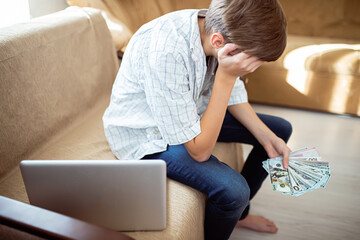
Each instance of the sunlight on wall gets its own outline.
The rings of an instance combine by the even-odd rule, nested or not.
[[[321,56],[321,55],[339,50],[343,50],[345,49],[357,51],[357,54],[351,53],[340,57],[327,68],[334,70],[334,74],[337,78],[333,87],[333,91],[330,95],[329,104],[329,108],[338,111],[345,111],[349,94],[351,90],[351,84],[354,79],[351,68],[360,58],[360,44],[320,44],[318,45],[311,45],[298,48],[288,53],[284,59],[284,66],[288,71],[286,81],[298,91],[305,95],[309,95],[309,89],[313,80],[312,71],[307,69],[307,65],[311,64],[311,60]],[[358,111],[360,113],[360,105]],[[341,77],[340,75],[336,73],[341,73]]]

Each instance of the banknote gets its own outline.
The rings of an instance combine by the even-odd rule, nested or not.
[[[315,146],[310,148],[304,148],[291,152],[289,156],[289,166],[286,170],[283,166],[283,158],[279,157],[265,160],[262,163],[263,168],[269,173],[271,186],[273,190],[284,194],[288,194],[294,196],[299,196],[307,192],[312,191],[318,188],[324,188],[327,184],[331,176],[329,164],[328,162],[323,161],[317,148]]]

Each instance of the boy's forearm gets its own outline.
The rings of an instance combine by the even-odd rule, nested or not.
[[[238,105],[233,105],[228,107],[228,110],[233,117],[234,117],[251,132],[258,141],[262,144],[270,137],[274,137],[274,133],[261,121],[249,103],[245,102],[247,103],[236,104]]]
[[[229,106],[228,109],[231,115],[232,115],[248,129],[254,136],[264,148],[270,158],[281,156],[283,157],[283,166],[288,169],[289,157],[291,150],[286,144],[284,140],[275,135],[261,120],[252,108],[249,103],[243,103],[237,105]]]
[[[200,122],[201,129],[201,133],[193,139],[185,144],[185,146],[194,160],[201,162],[208,160],[214,148],[221,129],[221,128],[226,111],[228,102],[230,97],[233,86],[235,81],[222,81],[223,76],[220,74],[216,76],[216,77],[211,97],[209,103],[205,112]]]

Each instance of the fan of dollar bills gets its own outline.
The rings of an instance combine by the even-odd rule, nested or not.
[[[330,177],[330,172],[329,163],[323,161],[318,151],[315,147],[310,148],[304,148],[290,153],[288,169],[284,169],[282,161],[282,157],[273,158],[262,162],[264,169],[269,173],[272,187],[274,191],[282,192],[284,194],[289,194],[293,196],[298,196],[310,191],[314,190],[320,187],[324,188],[326,185]]]

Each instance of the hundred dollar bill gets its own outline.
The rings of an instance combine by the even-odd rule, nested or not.
[[[274,191],[277,191],[288,194],[291,194],[292,190],[291,189],[291,185],[289,177],[288,171],[283,167],[281,159],[269,159],[268,161],[269,173],[272,187]]]

